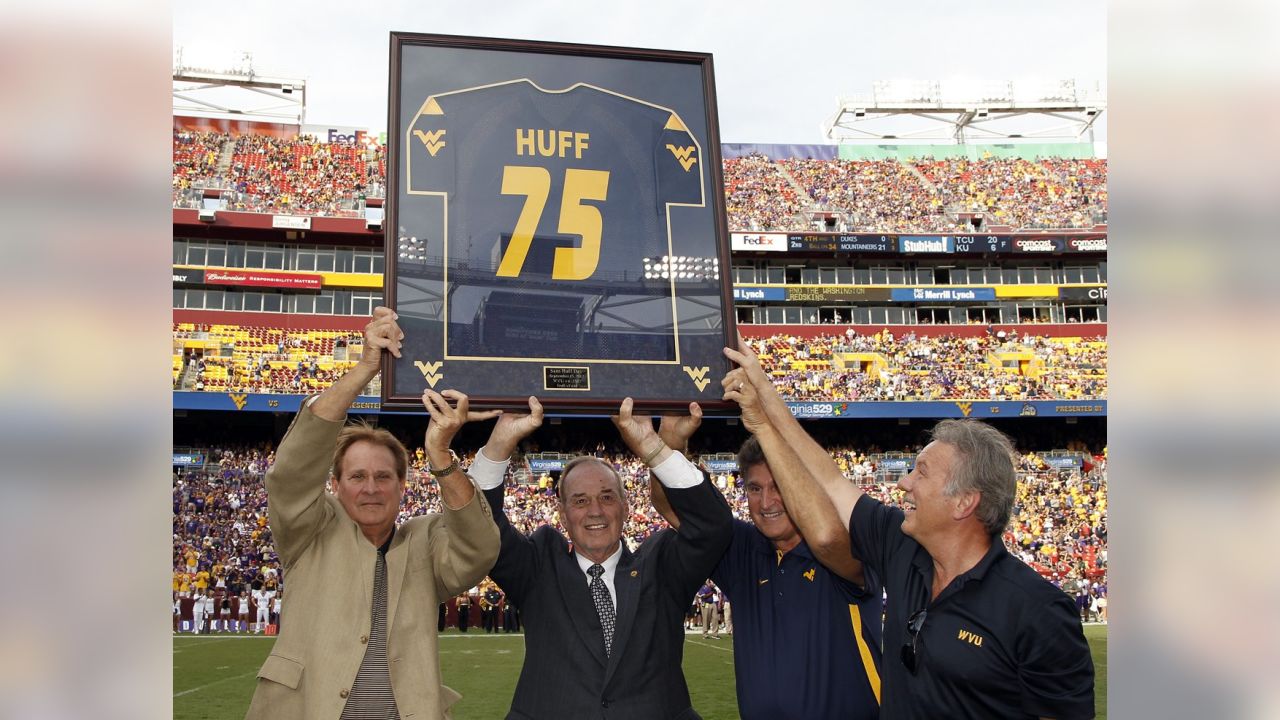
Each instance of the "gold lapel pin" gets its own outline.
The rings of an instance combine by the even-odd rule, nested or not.
[[[638,575],[638,571],[634,570],[632,570],[630,574],[632,578],[633,577],[637,577]]]

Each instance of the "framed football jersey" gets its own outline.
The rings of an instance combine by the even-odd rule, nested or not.
[[[470,395],[472,407],[520,409],[533,394],[552,412],[612,414],[624,397],[632,397],[641,411],[683,410],[695,400],[710,414],[727,410],[718,381],[730,367],[721,348],[736,344],[712,62],[709,54],[392,32],[391,36],[385,296],[405,334],[401,359],[385,358],[381,399],[385,408],[420,409],[423,389],[457,389]]]

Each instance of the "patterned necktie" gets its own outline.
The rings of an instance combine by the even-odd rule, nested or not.
[[[611,653],[611,644],[615,628],[615,609],[609,591],[602,578],[605,569],[600,564],[593,564],[586,570],[591,579],[589,588],[602,625],[606,655]]]

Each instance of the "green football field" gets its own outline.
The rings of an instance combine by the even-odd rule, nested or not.
[[[175,720],[241,720],[254,690],[256,673],[272,647],[273,639],[259,636],[202,636],[180,635],[173,639],[173,707]],[[503,718],[507,710],[524,656],[523,637],[511,635],[462,634],[451,628],[439,641],[444,682],[464,695],[452,712],[457,720]],[[707,720],[730,720],[737,717],[731,639],[712,640],[690,635],[685,642],[684,667],[695,709]],[[1098,718],[1106,718],[1107,640],[1106,625],[1085,626],[1095,665]]]

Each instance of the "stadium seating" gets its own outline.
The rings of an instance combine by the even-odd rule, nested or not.
[[[1001,337],[918,336],[909,334],[899,337],[884,331],[868,335],[820,335],[809,339],[784,334],[748,340],[785,399],[796,401],[841,401],[874,400],[913,401],[973,399],[992,400],[1105,399],[1107,388],[1107,345],[1106,338],[1017,336]],[[351,330],[302,330],[238,325],[174,323],[173,388],[219,392],[311,393],[326,388],[352,365],[359,356],[361,335]]]
[[[886,332],[873,335],[800,337],[781,335],[749,340],[785,397],[794,400],[823,400],[1050,399],[1103,398],[1106,393],[1106,339],[1099,338],[1023,336],[1019,339],[903,336],[899,339]],[[198,331],[193,323],[174,324],[175,353],[173,359],[174,383],[184,378],[184,351],[201,350],[201,360],[186,386],[202,380],[204,390],[223,392],[309,392],[326,387],[352,364],[359,351],[359,333],[333,330],[304,330],[211,324]],[[340,360],[334,357],[335,345],[350,344]],[[313,361],[318,372],[310,374]]]
[[[730,228],[736,230],[767,230],[800,224],[799,215],[806,205],[797,191],[775,165],[761,155],[743,157],[723,161],[726,208]]]
[[[842,228],[851,232],[954,232],[974,229],[966,217],[981,212],[987,224],[1022,229],[1089,229],[1107,221],[1106,159],[987,159],[843,160],[790,159],[774,161],[758,153],[723,161],[726,210],[732,231],[813,231],[815,210],[849,219]],[[321,143],[308,137],[285,139],[253,134],[238,135],[174,131],[173,172],[176,204],[187,199],[177,192],[194,186],[229,190],[229,210],[357,217],[362,198],[379,195],[386,182],[386,147],[374,142],[366,146]],[[221,162],[227,148],[233,149],[228,163]]]
[[[174,389],[216,392],[290,393],[312,393],[329,386],[358,360],[362,347],[362,335],[354,331],[312,329],[296,330],[241,325],[176,323],[173,327],[174,349]]]
[[[220,157],[224,146],[231,138],[229,134],[213,132],[195,132],[175,131],[173,135],[173,185],[176,190],[190,188],[192,179],[207,179],[217,176]]]
[[[884,331],[871,335],[821,335],[813,338],[779,335],[748,340],[785,399],[796,401],[843,401],[866,400],[897,401],[976,399],[990,400],[1095,399],[1106,398],[1106,338],[1042,337],[1026,334],[1020,337],[901,336]]]
[[[173,479],[173,558],[175,593],[199,571],[209,572],[211,588],[220,580],[234,592],[279,567],[271,542],[263,476],[275,457],[269,446],[203,449],[211,464]],[[1019,490],[1011,522],[1002,539],[1013,553],[1047,577],[1058,581],[1073,571],[1105,586],[1107,567],[1107,479],[1105,450],[1097,456],[1077,449],[1083,462],[1080,468],[1056,469],[1046,462],[1045,453],[1027,452],[1019,457]],[[633,547],[667,525],[651,506],[646,468],[631,455],[607,450],[597,453],[617,468],[627,487],[632,513],[625,524],[624,539]],[[558,521],[557,502],[549,488],[536,484],[513,484],[517,473],[527,474],[519,457],[509,470],[506,509],[514,525],[524,532]],[[830,451],[850,479],[859,482],[864,491],[888,503],[902,503],[902,494],[893,481],[877,483],[876,457],[845,446]],[[410,452],[410,477],[399,520],[441,510],[437,484],[424,472],[425,457],[420,447]],[[736,477],[726,474],[713,476],[738,518],[749,520],[745,496]],[[474,458],[475,448],[461,454],[464,467]]]
[[[253,134],[234,136],[217,133],[191,133],[174,131],[174,189],[178,191],[191,187],[205,187],[227,190],[228,210],[259,212],[284,212],[315,215],[360,217],[360,202],[385,185],[385,148],[375,142],[365,146],[321,143],[309,137],[285,139]],[[231,151],[229,162],[220,164],[221,157],[228,147]],[[185,197],[175,193],[175,201]]]

